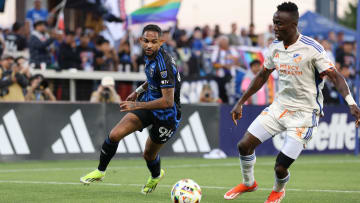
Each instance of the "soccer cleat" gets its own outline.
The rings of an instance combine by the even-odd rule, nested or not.
[[[232,200],[236,198],[243,193],[248,192],[252,192],[257,190],[257,184],[255,180],[252,186],[247,186],[244,184],[243,183],[239,184],[227,192],[225,193],[224,198],[227,200]]]
[[[153,178],[151,175],[148,179],[147,182],[143,187],[141,191],[145,195],[154,191],[156,187],[160,180],[164,177],[165,173],[166,172],[162,169],[161,168],[160,175],[160,176],[156,178]]]
[[[93,182],[96,181],[101,181],[104,177],[106,172],[102,172],[97,169],[80,178],[80,182],[86,185],[88,185]]]
[[[267,203],[280,203],[281,201],[285,196],[285,190],[284,190],[280,192],[272,191],[268,197],[268,199],[264,202]]]

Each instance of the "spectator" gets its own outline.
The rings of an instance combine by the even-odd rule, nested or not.
[[[257,73],[261,70],[261,62],[258,60],[253,60],[250,64],[250,69],[249,69],[244,77],[242,82],[241,87],[242,92],[245,92],[248,88],[249,87],[251,82],[255,77]],[[259,90],[250,98],[248,100],[245,104],[259,105],[263,105],[267,104],[266,97],[267,99],[266,92],[266,85],[262,86],[260,90]]]
[[[321,44],[326,52],[329,58],[332,62],[335,62],[335,58],[333,54],[333,50],[332,45],[330,42],[331,41],[326,40],[322,40],[321,43]]]
[[[202,33],[200,28],[198,27],[196,27],[193,34],[191,41],[191,49],[192,55],[189,61],[189,75],[192,76],[199,76],[200,74],[200,70],[202,70],[203,63],[202,62],[202,56],[204,49],[205,45],[202,39]]]
[[[0,100],[3,101],[25,101],[23,90],[27,85],[28,81],[25,75],[24,74],[26,70],[18,66],[17,65],[14,61],[13,57],[9,56],[3,56],[3,58],[0,63]]]
[[[120,96],[119,96],[115,90],[115,82],[113,78],[109,76],[107,76],[102,79],[101,83],[96,91],[93,92],[91,96],[90,102],[94,103],[98,103],[102,102],[107,103],[119,103],[121,100]]]
[[[213,32],[208,25],[205,25],[202,30],[202,37],[206,45],[213,45],[213,37],[214,33]]]
[[[80,69],[80,60],[79,56],[76,51],[75,33],[71,31],[67,31],[66,33],[65,40],[61,43],[59,51],[59,56],[58,61],[59,65],[62,70],[66,69],[75,68]]]
[[[24,75],[27,79],[30,79],[31,76],[29,64],[28,60],[26,59],[22,56],[15,58],[15,62]]]
[[[254,46],[258,46],[258,35],[255,34],[255,25],[252,23],[251,25],[250,23],[248,37],[249,37],[251,41],[251,45]]]
[[[80,38],[80,40],[79,44],[76,48],[76,53],[77,57],[79,57],[81,63],[80,65],[80,69],[83,70],[88,71],[92,71],[94,70],[93,66],[94,62],[94,58],[95,52],[94,48],[93,48],[89,46],[90,42],[90,38],[88,34],[84,33],[83,33]]]
[[[336,56],[336,62],[339,62],[341,66],[347,66],[349,67],[351,72],[351,76],[355,76],[355,72],[356,60],[355,56],[353,53],[354,46],[352,42],[348,42],[348,41],[343,43],[343,48],[340,50],[338,52]]]
[[[105,59],[104,52],[102,50],[102,45],[105,41],[106,40],[102,37],[99,37],[96,39],[95,48],[94,63],[93,68],[94,66],[94,70],[105,70],[105,62],[104,57]]]
[[[122,39],[119,45],[118,51],[118,55],[121,71],[130,71],[130,68],[127,67],[131,67],[131,70],[136,72],[140,71],[138,70],[138,66],[136,62],[136,57],[134,54],[132,57],[131,53],[129,40],[127,36],[126,37]]]
[[[35,0],[34,3],[34,8],[27,11],[26,14],[26,22],[25,26],[27,35],[31,33],[33,25],[37,22],[40,21],[44,21],[48,23],[46,24],[52,25],[54,21],[54,18],[55,10],[51,11],[50,15],[48,14],[48,10],[43,8],[42,7],[42,1],[40,0]]]
[[[39,21],[34,24],[34,26],[35,30],[33,31],[29,41],[30,57],[30,62],[32,65],[33,63],[35,68],[40,68],[45,69],[47,65],[51,65],[51,56],[49,52],[50,46],[54,41],[53,37],[56,33],[51,33],[51,37],[46,31],[47,27],[45,21]]]
[[[101,47],[102,50],[104,54],[105,58],[104,57],[105,67],[104,71],[118,71],[118,67],[119,61],[117,53],[115,49],[111,46],[109,41],[105,39]]]
[[[178,66],[180,72],[187,76],[189,75],[189,67],[188,63],[190,59],[192,54],[189,42],[186,31],[184,30],[182,30],[180,34],[179,39],[176,43],[177,45],[177,51],[180,62],[180,63]]]
[[[236,68],[234,67],[239,66],[239,55],[235,48],[229,46],[229,39],[225,36],[220,36],[218,39],[218,45],[213,52],[212,57],[212,61],[213,65],[216,69],[216,75],[219,77],[223,77],[226,75],[231,75],[231,69]]]
[[[215,73],[218,78],[219,88],[219,96],[224,103],[228,103],[229,99],[228,96],[232,94],[230,90],[224,87],[232,80],[232,79],[236,74],[236,70],[239,65],[239,57],[238,53],[235,49],[234,47],[230,47],[228,38],[225,36],[220,36],[217,41],[218,41],[218,44],[212,54],[211,60],[212,60],[213,67],[215,68]]]
[[[214,95],[213,90],[212,90],[210,85],[208,84],[204,84],[202,88],[202,92],[201,90],[199,101],[202,103],[222,103],[220,98],[214,98]]]
[[[29,86],[27,88],[27,92],[25,96],[25,100],[28,101],[56,101],[56,99],[49,86],[49,83],[44,79],[43,75],[39,74],[35,75],[30,78]]]
[[[240,45],[239,38],[237,35],[237,25],[236,23],[232,23],[231,26],[231,33],[228,35],[229,41],[230,46],[236,46]]]
[[[4,53],[11,56],[15,58],[19,56],[28,57],[29,54],[27,49],[27,43],[26,38],[24,34],[24,28],[23,24],[19,22],[15,22],[12,27],[12,32],[5,37],[5,44],[6,44]]]
[[[263,42],[265,46],[267,46],[269,39],[275,39],[275,36],[273,26],[272,24],[269,24],[268,27],[267,33],[266,31],[263,35]]]
[[[252,43],[250,38],[249,37],[247,32],[245,28],[242,28],[240,33],[239,40],[239,44],[241,45],[248,46],[252,46]]]
[[[164,41],[162,46],[164,50],[172,56],[172,57],[177,58],[176,55],[176,43],[172,38],[170,32],[171,31],[163,31],[162,38],[163,42]]]
[[[214,32],[214,38],[215,40],[222,35],[222,33],[220,29],[220,26],[219,25],[215,25]]]

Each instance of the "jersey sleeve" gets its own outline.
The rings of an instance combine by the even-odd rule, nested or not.
[[[273,58],[272,50],[270,47],[269,49],[265,54],[264,61],[264,65],[263,63],[264,68],[269,69],[274,69],[275,67],[275,63],[274,65]]]
[[[174,88],[175,86],[175,81],[176,79],[174,71],[176,70],[176,68],[175,61],[171,58],[170,58],[166,60],[162,57],[161,56],[159,62],[158,67],[158,71],[156,71],[160,80],[160,88]]]
[[[319,73],[321,73],[329,69],[334,68],[335,68],[335,66],[328,56],[325,50],[321,51],[323,52],[318,52],[314,55],[313,62],[315,67]]]

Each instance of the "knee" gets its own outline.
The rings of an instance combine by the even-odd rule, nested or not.
[[[283,166],[279,164],[276,164],[274,168],[275,173],[278,178],[285,178],[288,174],[288,169]]]
[[[112,129],[109,135],[109,139],[113,142],[118,142],[120,141],[122,136],[121,137],[122,133],[121,130],[113,129]]]
[[[250,155],[252,150],[249,144],[245,141],[241,140],[238,144],[237,146],[238,146],[239,153],[242,155]]]

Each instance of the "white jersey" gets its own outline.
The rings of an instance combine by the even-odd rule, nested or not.
[[[299,111],[322,113],[323,100],[323,96],[321,91],[324,85],[321,75],[324,71],[330,70],[335,67],[327,55],[326,52],[321,45],[311,38],[301,35],[300,35],[296,42],[285,49],[283,42],[275,40],[269,47],[269,51],[264,62],[264,67],[268,69],[276,69],[279,75],[278,84],[279,89],[274,102],[275,102],[282,106],[289,111]]]

